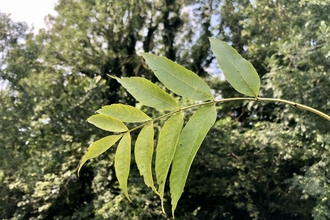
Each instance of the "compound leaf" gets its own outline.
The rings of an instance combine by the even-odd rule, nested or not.
[[[88,160],[96,157],[103,153],[116,143],[122,136],[123,135],[112,135],[105,137],[94,142],[91,145],[87,150],[87,151],[80,161],[78,168],[78,176],[80,171],[80,170],[84,163]]]
[[[88,118],[87,121],[92,124],[93,124],[97,127],[107,131],[118,132],[123,132],[128,130],[128,129],[125,124],[121,121],[117,119],[107,115],[101,114],[97,114]]]
[[[173,92],[179,95],[190,98],[194,100],[213,100],[213,96],[209,87],[198,75],[178,64],[166,58],[146,53],[142,53],[143,57],[158,79],[169,89]]]
[[[236,91],[243,94],[248,96],[257,97],[260,89],[260,79],[255,69],[251,63],[245,59],[233,48],[225,42],[218,40],[219,39],[210,38],[211,48],[213,52],[217,59],[219,65],[227,80]]]
[[[120,186],[128,200],[130,200],[128,193],[127,186],[128,178],[130,170],[131,154],[131,137],[129,132],[126,132],[128,133],[124,134],[117,147],[115,157],[115,172]]]
[[[172,116],[166,121],[161,130],[158,138],[158,142],[156,150],[156,158],[155,169],[158,186],[158,190],[161,201],[163,211],[164,213],[164,190],[166,181],[168,174],[174,155],[179,138],[180,133],[182,129],[183,123],[183,117],[181,113],[179,113]]]
[[[150,81],[140,77],[132,77],[126,78],[128,77],[120,78],[114,77],[133,97],[144,105],[155,108],[159,109],[168,110],[172,110],[179,109],[178,105],[174,98],[156,85],[151,82]]]
[[[178,201],[182,194],[187,179],[188,173],[194,158],[201,144],[208,132],[215,122],[216,118],[216,110],[214,105],[208,105],[200,108],[194,113],[185,126],[181,132],[175,154],[173,160],[172,164],[172,168],[170,176],[170,188],[172,208],[172,214],[174,217],[174,212],[176,208]]]
[[[158,194],[157,190],[155,188],[152,173],[152,160],[154,145],[154,132],[153,123],[151,122],[147,124],[141,129],[141,130],[137,138],[135,145],[135,160],[140,173],[144,178],[144,181],[147,186],[152,188],[153,191]]]
[[[97,113],[104,114],[110,116],[119,120],[123,122],[142,122],[146,121],[151,120],[151,118],[145,114],[145,113],[138,109],[132,106],[121,104],[114,104],[110,105],[104,106],[102,108],[97,111]]]

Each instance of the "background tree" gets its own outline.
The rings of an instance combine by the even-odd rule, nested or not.
[[[1,147],[3,159],[1,160],[5,165],[0,167],[3,172],[2,181],[4,188],[1,206],[2,218],[21,218],[26,219],[36,217],[45,217],[59,214],[59,216],[70,213],[75,209],[85,208],[84,203],[92,199],[90,187],[91,183],[90,175],[87,171],[82,179],[77,181],[74,170],[79,159],[77,153],[81,147],[91,140],[90,134],[92,129],[85,124],[82,116],[93,110],[89,107],[97,107],[99,102],[97,98],[102,91],[103,82],[98,79],[89,79],[76,75],[74,76],[62,68],[49,68],[42,58],[44,48],[32,34],[28,33],[27,28],[24,24],[15,24],[7,20],[14,27],[21,25],[25,27],[19,34],[20,38],[12,44],[6,44],[8,50],[1,71],[1,79],[6,81],[7,86],[0,92],[4,98],[2,100]],[[61,213],[51,213],[52,206],[55,202],[60,210],[61,203],[68,205]],[[72,126],[72,120],[79,124],[82,130],[77,130],[76,126]],[[13,29],[3,30],[9,35],[17,30]],[[62,194],[62,201],[56,203],[56,198]],[[75,195],[75,199],[69,201],[70,195]],[[81,195],[78,191],[82,189],[85,193]]]
[[[228,113],[236,122],[235,130],[242,130],[237,135],[245,137],[241,145],[237,136],[231,137],[236,147],[226,154],[231,156],[231,162],[236,173],[237,179],[229,184],[234,190],[227,190],[227,194],[232,191],[236,207],[249,213],[250,217],[271,219],[302,218],[327,218],[329,215],[326,200],[321,197],[327,187],[324,181],[324,173],[317,178],[315,168],[324,162],[324,158],[327,153],[325,141],[328,137],[326,127],[328,123],[311,115],[281,104],[245,103],[239,104],[224,106]],[[267,97],[271,96],[293,100],[312,106],[327,112],[329,108],[327,94],[328,83],[326,79],[328,74],[327,62],[328,44],[326,38],[328,32],[326,24],[330,22],[327,13],[329,5],[324,1],[256,1],[252,3],[244,1],[226,1],[222,7],[221,33],[226,40],[230,42],[249,60],[253,63],[259,74],[263,77],[261,95]],[[225,97],[231,96],[223,86],[220,93]],[[317,184],[303,185],[307,180]],[[322,179],[321,185],[317,179]],[[224,147],[229,145],[225,141]],[[241,202],[245,196],[245,202]]]
[[[96,0],[61,0],[56,7],[58,15],[48,17],[49,28],[33,35],[25,24],[12,22],[7,15],[1,14],[0,27],[1,60],[0,79],[6,81],[0,92],[0,144],[1,159],[0,164],[0,218],[7,219],[55,218],[66,219],[90,218],[99,219],[121,218],[138,219],[167,219],[161,212],[159,199],[144,186],[134,164],[131,168],[132,172],[129,181],[129,189],[133,204],[127,201],[118,187],[113,168],[113,149],[85,165],[81,172],[81,177],[77,178],[75,171],[81,157],[91,142],[106,135],[86,122],[86,118],[101,106],[117,102],[134,104],[134,100],[124,92],[116,81],[108,78],[107,73],[118,77],[138,75],[156,81],[137,53],[142,51],[166,56],[206,78],[216,94],[225,98],[236,96],[231,88],[218,77],[212,78],[206,73],[210,66],[215,68],[215,60],[209,50],[208,37],[215,36],[231,43],[244,57],[252,62],[262,79],[261,96],[283,98],[310,105],[329,114],[328,74],[329,38],[329,3],[323,0],[275,1],[212,1],[166,0],[154,2],[139,0],[125,2]],[[330,216],[328,198],[329,191],[328,176],[329,162],[327,124],[323,119],[282,104],[250,103],[233,102],[221,105],[216,124],[201,147],[193,164],[183,196],[179,202],[176,214],[177,219],[308,219],[312,218],[325,219]],[[148,110],[149,115],[158,113]]]
[[[1,77],[8,85],[0,91],[3,98],[1,115],[4,122],[1,127],[1,149],[11,154],[17,154],[13,160],[5,160],[1,168],[1,180],[4,185],[1,210],[3,210],[1,218],[62,218],[133,218],[137,216],[144,219],[164,218],[159,207],[159,200],[153,194],[143,200],[139,194],[145,194],[146,189],[136,184],[131,189],[135,192],[137,203],[130,204],[122,195],[113,172],[113,156],[111,151],[91,166],[84,168],[82,176],[78,179],[75,172],[80,158],[86,148],[94,139],[105,135],[86,124],[86,117],[102,105],[117,101],[132,100],[105,74],[113,74],[119,76],[144,75],[151,78],[150,72],[145,69],[136,50],[152,51],[170,56],[174,60],[179,53],[176,49],[181,47],[175,44],[175,38],[188,15],[181,15],[181,9],[192,2],[182,2],[166,1],[156,3],[132,1],[128,4],[105,1],[60,1],[56,9],[59,15],[55,17],[49,17],[49,29],[40,31],[38,36],[28,32],[26,25],[13,23],[8,17],[4,20],[2,32],[8,38],[21,37],[12,47],[9,40],[3,41],[8,51],[2,63]],[[136,171],[136,175],[130,182],[142,183]],[[187,35],[191,35],[193,31],[187,31]],[[7,166],[15,166],[15,168],[7,169]],[[21,32],[16,26],[24,28]],[[186,24],[186,29],[190,26]]]

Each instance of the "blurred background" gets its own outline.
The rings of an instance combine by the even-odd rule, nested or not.
[[[46,9],[39,3],[30,8],[17,2],[16,7],[30,14],[25,18],[30,18],[40,11],[49,15],[31,25],[31,21],[5,11],[4,2],[0,1],[0,205],[0,219],[171,219],[171,215],[162,214],[159,198],[145,186],[133,160],[129,180],[129,191],[132,203],[126,199],[120,189],[114,173],[113,158],[115,148],[110,149],[99,157],[89,161],[83,167],[79,179],[76,174],[76,167],[90,143],[108,134],[87,123],[86,119],[102,106],[114,103],[136,104],[134,100],[115,80],[109,79],[108,74],[119,76],[142,76],[156,83],[156,78],[145,66],[138,52],[148,52],[167,57],[193,71],[207,81],[216,96],[224,98],[239,96],[224,79],[210,50],[208,38],[213,37],[226,41],[255,66],[261,78],[262,86],[260,96],[286,99],[311,106],[330,115],[330,2],[326,0],[132,0],[125,1],[106,0],[59,0]],[[278,103],[231,102],[219,106],[217,122],[203,143],[193,163],[184,192],[176,209],[176,219],[330,219],[330,122],[313,114]],[[166,193],[166,212],[170,214],[169,192]],[[158,114],[155,110],[144,108],[152,118]],[[191,100],[179,100],[184,106]]]

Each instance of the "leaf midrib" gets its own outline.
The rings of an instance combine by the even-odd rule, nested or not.
[[[243,79],[246,84],[254,96],[256,96],[254,91],[250,85],[247,81],[246,79],[241,72],[232,61],[226,54],[227,53],[222,52],[222,50],[219,51],[224,54],[224,55],[227,59],[234,67]],[[242,60],[245,62],[248,62],[244,60]],[[243,56],[242,59],[244,59]]]
[[[180,81],[194,89],[194,90],[199,92],[205,95],[209,98],[211,98],[209,94],[208,94],[203,91],[202,91],[196,87],[195,87],[188,83],[182,80],[175,75],[165,69],[161,66],[159,66],[156,62],[156,64],[159,68],[163,70],[167,73],[175,78],[179,81]],[[185,72],[189,71],[185,69],[184,69]]]
[[[186,179],[188,175],[188,169],[187,162],[188,162],[194,148],[195,147],[192,147],[189,153],[189,157],[187,157],[187,159],[185,163],[185,168],[183,173],[185,173],[183,174],[187,173]],[[195,137],[193,144],[194,142],[193,146],[195,146],[196,141],[198,136],[199,136],[200,132],[201,131],[203,126],[202,126],[198,127],[200,128],[198,131],[198,135],[196,135],[196,139]],[[203,121],[203,125],[204,125],[207,120],[208,116],[206,117],[205,117]],[[184,179],[183,181],[184,178],[181,178],[180,183],[181,186],[182,184],[183,182],[184,184]]]
[[[171,106],[177,108],[180,106],[176,105],[175,106],[171,103],[166,100],[161,98],[161,97],[156,96],[151,93],[149,93],[145,90],[141,90],[138,88],[135,89],[139,91],[140,91],[140,92],[148,95],[158,100],[162,101]],[[157,89],[160,89],[160,91],[164,91],[162,90],[158,87]],[[165,92],[164,93],[165,95],[169,95]]]
[[[108,115],[124,122],[133,122],[131,121],[134,120],[134,122],[140,122],[147,121],[151,119],[148,115],[144,114],[139,114],[139,116],[133,115],[134,111],[129,108],[125,108],[127,107],[125,105],[121,106],[123,104],[112,104],[107,108],[103,108],[103,107],[97,111],[96,112],[100,114]],[[133,120],[125,120],[127,119],[127,118],[131,118]],[[125,112],[129,112],[129,114],[125,114]],[[114,117],[118,115],[121,117]],[[143,113],[140,109],[141,113]],[[123,109],[125,110],[120,110]]]
[[[126,119],[127,118],[132,118],[134,121],[139,122],[147,121],[151,119],[152,118],[147,119],[143,119],[134,115],[130,114],[129,115],[122,113],[118,111],[119,112],[114,112],[117,113],[109,116],[113,117],[119,115],[121,119],[124,123],[125,121],[126,120],[122,120],[122,118]],[[103,113],[98,113],[101,114],[107,115],[109,114]],[[115,118],[119,120],[119,116],[118,118]]]

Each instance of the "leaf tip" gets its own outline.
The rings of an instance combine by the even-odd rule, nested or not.
[[[164,206],[164,200],[165,199],[161,198],[161,205],[162,211],[165,215],[166,214]]]
[[[93,124],[91,121],[92,116],[89,117],[85,120],[89,123]],[[97,112],[97,111],[96,110],[96,112]]]
[[[127,192],[123,193],[125,194],[125,196],[129,201],[130,202],[132,203],[132,201],[129,196]]]
[[[77,170],[77,176],[80,177],[80,171],[82,167],[86,161],[87,160],[81,160],[79,163]]]
[[[150,53],[142,52],[140,53],[143,58],[145,58],[147,56],[156,56]]]
[[[106,74],[111,78],[117,80],[117,81],[121,79],[117,77],[109,74]]]
[[[218,39],[211,37],[207,38],[209,39],[210,43],[216,43],[214,42]]]
[[[176,219],[175,218],[174,212],[176,210],[172,208],[172,219]]]

